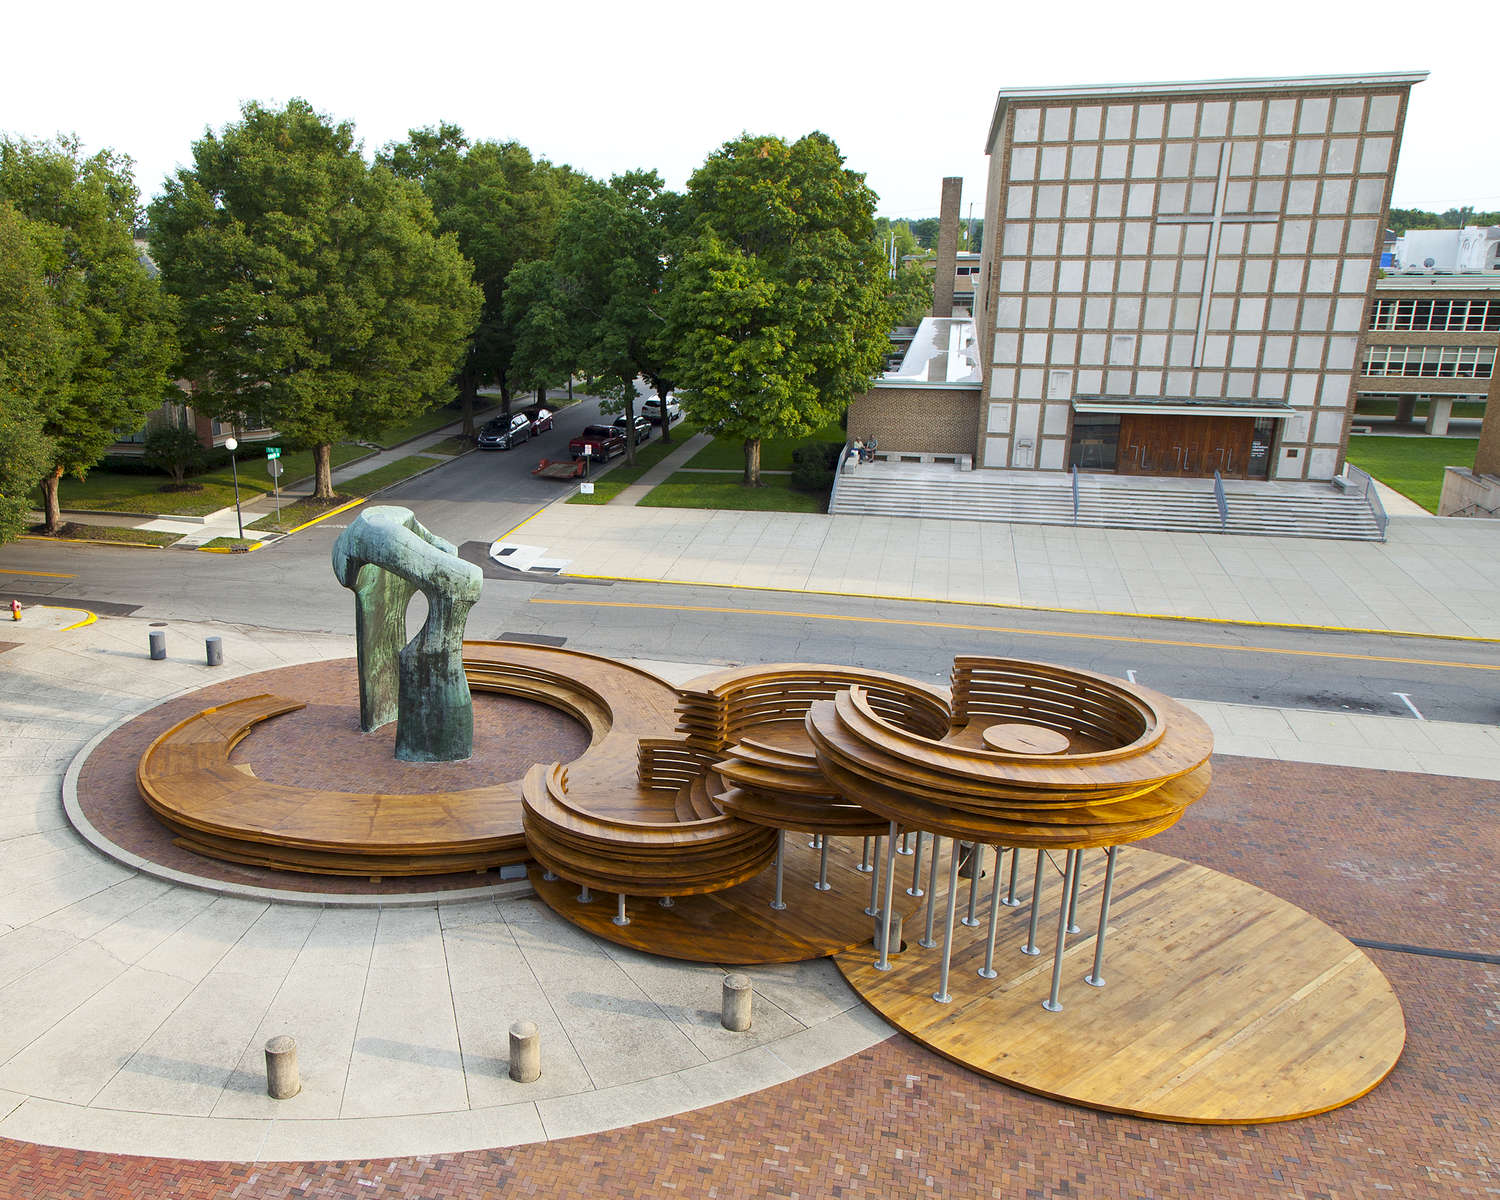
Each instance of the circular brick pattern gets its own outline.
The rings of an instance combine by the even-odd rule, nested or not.
[[[93,750],[78,776],[78,806],[97,830],[118,847],[160,866],[222,883],[318,895],[397,895],[470,889],[496,875],[461,874],[369,880],[288,872],[209,859],[178,846],[138,795],[134,772],[140,756],[157,735],[208,707],[267,692],[307,700],[307,708],[269,721],[248,734],[231,757],[271,782],[345,791],[422,792],[516,781],[535,762],[569,762],[588,747],[589,731],[571,716],[540,703],[489,693],[474,693],[474,755],[464,763],[418,764],[399,762],[393,758],[394,724],[371,734],[359,733],[356,663],[348,659],[279,668],[230,679],[167,701],[115,729]]]

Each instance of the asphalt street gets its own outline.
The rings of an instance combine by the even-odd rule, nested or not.
[[[896,671],[935,682],[944,681],[955,653],[1035,658],[1126,677],[1175,695],[1199,699],[1464,722],[1500,722],[1500,646],[1494,643],[995,607],[662,584],[626,583],[520,576],[487,560],[487,547],[569,487],[530,476],[539,458],[566,457],[568,438],[599,416],[595,401],[587,400],[559,412],[554,430],[510,452],[477,452],[381,495],[382,502],[404,505],[486,570],[485,593],[469,617],[470,638],[519,638],[623,657],[710,663],[817,661]],[[348,520],[341,515],[247,556],[23,542],[0,548],[0,602],[72,604],[103,613],[352,634],[353,603],[331,578],[330,547]],[[418,595],[407,618],[413,630],[425,614]],[[590,509],[575,505],[580,523],[589,520]]]

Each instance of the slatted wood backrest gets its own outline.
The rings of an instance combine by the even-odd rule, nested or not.
[[[684,740],[653,738],[641,738],[638,743],[637,760],[637,777],[640,785],[647,788],[676,792],[703,775],[719,755]]]
[[[1125,747],[1148,737],[1155,729],[1158,717],[1145,702],[1101,677],[1039,663],[1005,659],[957,657],[952,670],[952,710],[955,729],[974,723],[1022,722],[1085,738],[1106,747]]]

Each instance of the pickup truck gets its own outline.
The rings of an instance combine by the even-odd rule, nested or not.
[[[584,457],[584,447],[589,445],[591,458],[603,462],[626,451],[626,442],[624,430],[605,425],[590,425],[569,442],[569,452],[574,459]]]

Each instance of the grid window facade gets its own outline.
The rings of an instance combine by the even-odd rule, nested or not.
[[[1500,300],[1486,299],[1427,299],[1411,300],[1379,299],[1372,305],[1368,329],[1376,331],[1491,332],[1500,330]]]
[[[1005,431],[989,428],[985,466],[1040,466],[1045,441],[1080,395],[1128,401],[1280,402],[1300,411],[1281,424],[1282,455],[1273,474],[1286,478],[1330,476],[1341,443],[1346,401],[1325,388],[1329,378],[1351,381],[1359,338],[1368,321],[1367,302],[1381,221],[1389,193],[1400,98],[1379,94],[1204,95],[1165,98],[1109,96],[1015,104],[995,177],[1002,191],[993,202],[998,230],[991,240],[998,276],[991,313],[994,329],[989,396],[1016,405]]]
[[[1370,376],[1488,379],[1492,377],[1496,351],[1492,348],[1462,347],[1370,346],[1366,351],[1363,374]]]

